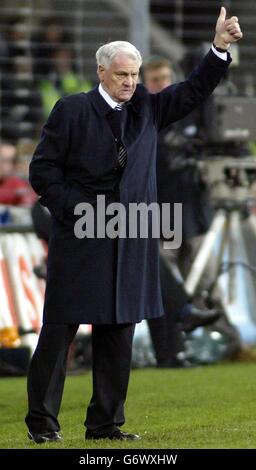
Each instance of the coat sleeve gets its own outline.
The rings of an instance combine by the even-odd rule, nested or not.
[[[228,52],[228,59],[225,61],[217,57],[211,49],[198,66],[193,71],[187,80],[167,87],[161,92],[151,96],[154,121],[159,131],[172,123],[184,117],[203,102],[213,91],[216,87],[221,79],[225,74],[231,61],[230,55]]]
[[[65,204],[67,200],[70,189],[68,184],[65,180],[65,163],[69,148],[69,144],[70,112],[64,98],[58,101],[55,105],[43,129],[40,141],[34,153],[29,170],[29,178],[31,185],[37,194],[41,196],[39,200],[42,205],[47,207],[50,211],[57,219],[62,220],[64,215]]]

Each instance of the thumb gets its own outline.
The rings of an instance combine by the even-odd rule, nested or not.
[[[226,11],[225,7],[222,6],[220,12],[220,14],[218,19],[224,22],[225,22],[226,18]]]

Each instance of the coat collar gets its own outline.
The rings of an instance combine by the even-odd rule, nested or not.
[[[87,94],[91,102],[97,111],[102,115],[106,115],[113,110],[112,109],[111,107],[100,94],[98,89],[98,85],[95,87]],[[126,105],[127,107],[131,107],[132,108],[134,112],[139,113],[140,111],[138,100],[136,94],[137,96],[136,89],[135,92],[131,99]]]

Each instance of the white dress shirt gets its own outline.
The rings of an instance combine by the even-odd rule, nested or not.
[[[118,104],[120,107],[120,103],[117,102],[113,100],[111,96],[106,92],[101,83],[100,83],[98,88],[99,92],[104,99],[109,105],[112,109],[115,109]]]
[[[216,55],[221,59],[227,61],[227,52],[220,52],[215,49],[213,45],[211,47],[212,50],[215,54]]]

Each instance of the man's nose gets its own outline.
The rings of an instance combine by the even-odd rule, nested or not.
[[[132,86],[133,82],[133,78],[131,77],[126,77],[125,80],[124,84],[127,86]]]

